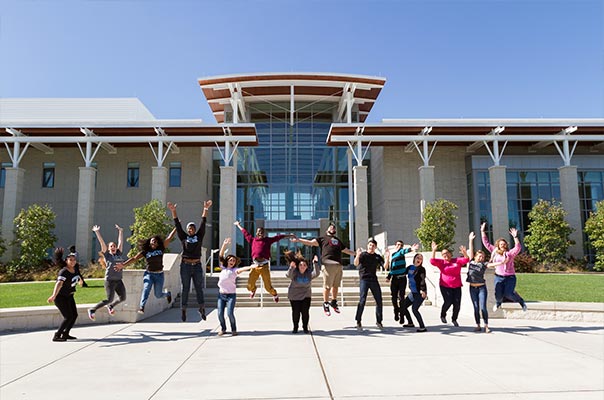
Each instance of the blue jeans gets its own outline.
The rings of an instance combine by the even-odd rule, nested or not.
[[[487,298],[488,292],[486,284],[480,286],[470,286],[469,290],[472,302],[474,309],[474,315],[476,324],[480,326],[480,312],[482,312],[482,315],[485,325],[488,324]]]
[[[234,311],[236,300],[236,293],[229,293],[227,294],[219,293],[217,303],[218,318],[221,326],[221,331],[226,331],[226,323],[224,315],[225,306],[227,310],[227,315],[229,319],[232,333],[237,331],[235,318]]]
[[[411,305],[413,313],[417,320],[420,328],[425,328],[424,322],[422,317],[419,311],[419,309],[422,304],[424,300],[420,293],[416,293],[410,292],[404,300],[402,308],[401,324],[403,320],[403,315],[405,319],[406,318],[409,324],[413,324],[410,314],[408,310],[409,305]]]
[[[495,275],[494,284],[495,282],[495,293],[496,305],[500,307],[503,302],[505,298],[512,302],[518,302],[522,307],[525,303],[521,296],[515,291],[516,281],[516,275],[505,276]]]
[[[203,279],[203,271],[201,263],[192,264],[181,262],[180,266],[181,286],[181,308],[186,308],[188,304],[188,300],[191,287],[191,278],[192,278],[196,293],[198,303],[201,308],[204,304]]]
[[[143,291],[141,296],[140,307],[143,308],[147,301],[151,292],[152,288],[154,289],[154,294],[156,298],[162,298],[168,296],[169,292],[163,293],[164,277],[164,273],[154,273],[147,271],[145,271],[143,279]]]
[[[382,315],[383,305],[381,288],[379,283],[377,280],[373,281],[363,280],[363,278],[360,282],[360,300],[357,307],[356,316],[356,321],[360,323],[362,318],[363,311],[366,303],[368,292],[370,289],[376,303],[376,322],[381,323],[383,318]]]

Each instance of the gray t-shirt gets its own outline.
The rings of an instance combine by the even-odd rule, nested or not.
[[[317,263],[313,263],[313,271],[308,267],[303,275],[297,268],[290,267],[286,273],[286,277],[291,279],[291,282],[288,288],[288,300],[303,300],[306,298],[312,297],[312,279],[316,278],[321,273]]]
[[[123,256],[121,251],[118,249],[115,254],[111,254],[108,249],[103,255],[106,263],[105,280],[121,280],[123,275],[123,270],[116,271],[114,267],[118,263],[122,263],[126,261]]]

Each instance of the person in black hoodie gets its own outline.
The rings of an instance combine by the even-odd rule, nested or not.
[[[402,306],[402,311],[403,317],[407,320],[407,324],[404,324],[403,327],[414,327],[408,308],[411,304],[413,313],[418,321],[419,327],[416,332],[425,332],[427,331],[420,313],[419,308],[427,296],[426,275],[426,269],[422,266],[423,260],[423,255],[419,253],[414,256],[413,263],[408,269],[408,279],[410,292],[405,299]]]
[[[80,280],[80,275],[76,273],[75,268],[77,261],[77,255],[74,253],[69,253],[63,260],[64,248],[57,248],[55,251],[55,264],[61,268],[52,294],[47,300],[48,304],[54,302],[64,319],[55,333],[52,340],[56,342],[63,342],[67,340],[74,340],[77,338],[70,335],[70,331],[74,325],[78,316],[77,312],[77,308],[74,297],[76,286]]]

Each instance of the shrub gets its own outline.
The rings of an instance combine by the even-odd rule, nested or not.
[[[524,242],[531,255],[540,262],[555,263],[565,259],[568,248],[575,243],[569,237],[573,230],[565,220],[566,212],[559,203],[539,200],[533,207],[528,215],[530,222]]]
[[[538,261],[533,258],[529,253],[525,252],[520,252],[514,259],[514,268],[516,272],[521,273],[532,273],[537,272],[539,265]]]
[[[138,242],[143,241],[153,236],[158,235],[165,237],[173,228],[172,221],[168,216],[165,208],[159,200],[154,199],[141,207],[134,209],[135,219],[134,223],[130,227],[132,234],[127,240],[133,247],[128,254],[129,257],[135,256],[138,252]],[[142,267],[144,261],[140,260],[135,266]]]
[[[424,249],[430,249],[432,240],[436,243],[439,249],[451,249],[454,243],[453,239],[455,234],[455,230],[456,226],[455,221],[458,217],[454,215],[454,211],[458,209],[457,205],[445,199],[440,199],[428,204],[427,204],[424,210],[420,227],[415,232]]]
[[[585,224],[585,231],[589,238],[591,246],[593,246],[596,251],[596,261],[594,266],[594,270],[599,271],[604,271],[604,200],[596,203],[596,212],[591,212],[589,217]]]
[[[27,209],[20,212],[14,220],[15,232],[15,244],[18,245],[20,256],[14,263],[9,263],[9,268],[15,268],[26,272],[43,269],[48,264],[44,261],[48,258],[48,250],[53,248],[57,237],[53,233],[56,216],[49,205],[41,206],[34,204]]]

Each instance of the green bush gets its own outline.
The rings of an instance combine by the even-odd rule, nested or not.
[[[551,263],[560,262],[566,258],[567,250],[574,242],[569,237],[573,230],[565,220],[566,212],[559,203],[546,201],[540,199],[533,207],[528,215],[530,222],[524,242],[526,247],[531,255],[540,262]]]
[[[19,249],[19,258],[8,264],[10,269],[15,269],[25,272],[35,271],[46,268],[49,265],[47,261],[49,249],[52,249],[57,239],[53,232],[55,225],[55,220],[56,216],[49,205],[41,206],[34,204],[27,209],[20,212],[14,220],[15,243]]]
[[[589,238],[591,246],[593,246],[596,251],[596,261],[594,266],[594,270],[599,271],[604,271],[604,200],[596,203],[596,212],[591,212],[589,217],[585,224],[585,231]]]
[[[452,202],[444,199],[440,199],[426,205],[423,214],[420,226],[415,232],[424,249],[431,249],[431,242],[433,241],[437,244],[439,249],[452,249],[454,243],[453,238],[454,238],[456,225],[455,221],[457,218],[454,213],[459,207]]]
[[[129,257],[135,256],[138,252],[138,242],[143,241],[156,235],[164,237],[173,229],[172,221],[168,216],[165,208],[160,201],[155,199],[140,207],[134,209],[135,219],[134,223],[130,227],[132,234],[127,240],[133,247],[128,254]],[[144,263],[143,259],[139,261],[134,268],[142,268]]]

